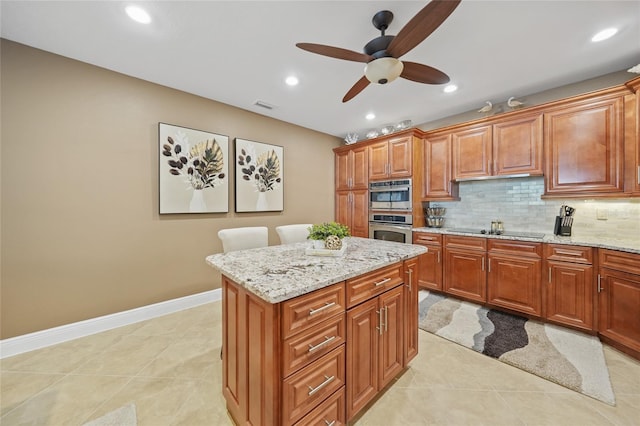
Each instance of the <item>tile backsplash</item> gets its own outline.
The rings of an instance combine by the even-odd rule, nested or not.
[[[431,206],[441,206],[446,208],[445,228],[468,228],[489,229],[491,221],[498,219],[503,221],[505,230],[536,232],[547,234],[553,234],[554,221],[563,203],[575,208],[572,235],[580,237],[603,237],[640,238],[640,199],[608,199],[604,200],[582,199],[548,199],[544,200],[540,198],[544,191],[544,177],[529,177],[461,182],[459,186],[460,202],[431,202]]]

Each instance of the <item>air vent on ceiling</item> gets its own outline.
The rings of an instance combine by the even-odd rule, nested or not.
[[[277,108],[275,106],[260,100],[257,100],[254,104],[254,105],[270,110]]]

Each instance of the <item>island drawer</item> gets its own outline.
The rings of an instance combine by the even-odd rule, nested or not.
[[[285,377],[304,366],[324,355],[345,342],[345,313],[335,316],[305,331],[285,340],[283,351],[283,374]]]
[[[593,263],[593,248],[589,247],[569,245],[553,244],[545,244],[545,258],[548,260],[560,261],[576,263],[591,264]]]
[[[341,345],[328,354],[288,377],[283,382],[283,406],[282,412],[284,424],[291,425],[299,420],[345,384],[345,346]]]
[[[338,313],[344,313],[346,309],[345,304],[345,284],[342,282],[286,301],[282,303],[282,319],[283,337],[287,338],[327,319]]]
[[[318,425],[324,426],[328,425],[335,426],[346,425],[345,396],[345,388],[343,387],[328,398],[301,420],[295,424],[295,426]]]
[[[350,279],[346,281],[347,307],[350,308],[382,293],[404,282],[403,265],[401,262],[374,271],[356,278]]]

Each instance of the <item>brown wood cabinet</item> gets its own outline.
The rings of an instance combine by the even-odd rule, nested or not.
[[[542,316],[542,298],[540,282],[542,259],[542,243],[493,239],[488,241],[488,253],[487,302],[493,305],[535,316]]]
[[[369,146],[369,180],[408,177],[412,177],[412,135],[405,135],[394,137],[374,143]]]
[[[640,358],[640,255],[605,249],[598,249],[599,270],[597,287],[598,291],[598,331],[603,340],[639,359]]]
[[[360,189],[348,191],[336,191],[335,216],[335,220],[340,223],[347,225],[349,228],[352,236],[368,238],[369,234],[368,208],[369,204],[368,189]]]
[[[594,331],[594,313],[595,309],[594,298],[595,294],[593,256],[593,248],[567,245],[546,244],[544,249],[545,253],[545,269],[547,273],[546,285],[543,284],[546,303],[546,319],[558,323],[568,325],[589,331]]]
[[[485,266],[486,262],[486,238],[446,235],[444,237],[444,276],[443,285],[444,289],[447,293],[467,299],[484,303],[486,300],[486,283],[487,283]]]
[[[625,191],[634,196],[640,196],[640,76],[627,83],[627,87],[632,90],[635,94],[625,96]]]
[[[223,275],[222,287],[223,295],[223,394],[227,403],[227,409],[237,424],[288,425],[296,423],[331,395],[344,393],[344,385],[346,380],[345,363],[345,290],[343,282],[279,304],[271,304],[248,292]],[[345,423],[345,412],[338,414],[338,421]]]
[[[335,188],[337,191],[357,189],[368,189],[368,153],[369,151],[367,146],[357,146],[352,148],[347,147],[343,147],[335,151]]]
[[[542,117],[540,113],[525,115],[511,116],[482,125],[475,125],[452,132],[453,154],[453,180],[460,180],[493,176],[516,175],[520,174],[537,175],[543,175],[542,160]]]
[[[502,119],[493,125],[493,143],[492,147],[493,159],[492,175],[515,175],[522,174],[543,175],[543,121],[540,113]]]
[[[453,179],[456,180],[491,176],[492,148],[492,127],[489,125],[478,126],[474,125],[467,128],[463,128],[452,133],[452,151]]]
[[[403,360],[404,304],[403,300],[404,288],[400,285],[347,311],[347,340],[355,343],[347,347],[347,380],[349,384],[347,388],[347,418],[351,419],[389,383],[404,368]]]
[[[422,139],[422,168],[423,184],[421,190],[421,199],[427,201],[433,200],[448,201],[459,200],[458,193],[458,184],[452,181],[452,160],[451,141],[452,137],[450,133],[440,134],[429,135]]]
[[[415,258],[404,261],[405,279],[405,300],[404,311],[405,315],[404,338],[404,349],[403,364],[406,366],[411,360],[417,356],[418,352],[418,317],[419,311],[418,298],[419,286],[418,288],[419,266],[419,258]]]
[[[618,90],[596,97],[580,98],[568,103],[546,111],[544,115],[545,141],[545,196],[619,196],[623,194],[624,166],[623,94]]]
[[[442,234],[419,232],[413,232],[413,244],[423,245],[428,249],[427,253],[421,254],[418,258],[418,276],[417,281],[420,288],[442,291],[443,287],[443,282],[442,278],[443,270],[442,239]]]

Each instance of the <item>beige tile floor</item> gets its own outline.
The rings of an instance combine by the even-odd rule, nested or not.
[[[1,425],[80,425],[130,403],[135,402],[139,426],[187,425],[204,426],[230,425],[221,394],[220,328],[221,303],[215,302],[195,308],[58,345],[1,360]],[[452,425],[640,425],[640,363],[608,347],[605,353],[618,406],[612,407],[420,330],[420,353],[407,370],[356,422],[357,426]]]

